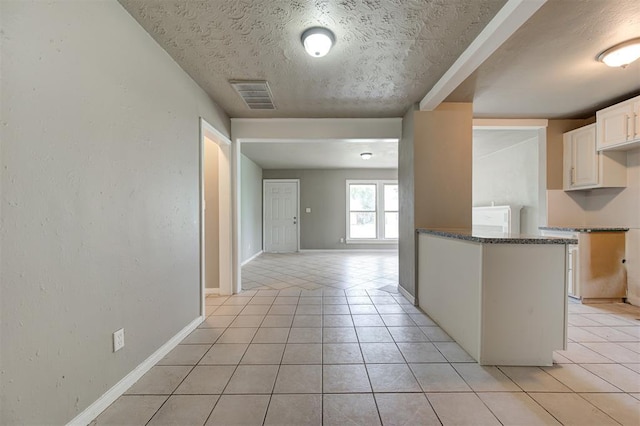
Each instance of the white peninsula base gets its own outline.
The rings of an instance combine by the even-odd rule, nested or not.
[[[469,233],[458,234],[439,231],[418,230],[418,301],[421,308],[481,365],[550,366],[553,362],[553,351],[566,348],[567,313],[566,262],[566,246],[573,240],[533,237],[477,237]]]

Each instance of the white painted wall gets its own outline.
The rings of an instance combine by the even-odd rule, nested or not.
[[[199,116],[228,135],[229,119],[116,1],[69,2],[65,1],[1,1],[0,9],[2,33],[1,90],[1,239],[1,366],[0,424],[64,424],[78,414],[199,315]],[[116,354],[111,351],[111,333],[124,326],[127,346]]]
[[[497,205],[519,205],[523,207],[520,213],[520,219],[521,233],[532,234],[538,234],[539,197],[538,143],[538,139],[534,138],[486,155],[473,159],[473,206],[489,206],[493,202]]]
[[[220,149],[215,141],[205,137],[204,142],[203,157],[204,179],[204,194],[205,206],[204,223],[205,227],[204,250],[205,276],[205,287],[209,289],[216,289],[220,288],[220,251],[219,242],[220,238],[219,213],[220,207],[219,198],[220,194],[219,185],[219,171]]]
[[[263,170],[255,163],[247,157],[242,154],[241,159],[241,262],[244,262],[262,251],[262,239],[263,235],[262,224],[262,176]]]

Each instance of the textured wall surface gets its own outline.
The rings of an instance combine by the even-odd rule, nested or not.
[[[300,1],[277,0],[247,1],[119,0],[132,15],[185,70],[233,117],[363,117],[402,116],[408,106],[420,100],[480,32],[505,2],[505,0],[350,0],[331,2],[326,0]],[[228,79],[265,79],[269,82],[277,109],[271,112],[249,110],[228,83]],[[312,26],[326,26],[335,33],[337,41],[332,51],[324,58],[312,58],[304,51],[300,38],[303,31]]]
[[[489,206],[493,202],[497,205],[518,205],[523,207],[520,213],[520,232],[533,235],[538,233],[538,209],[539,205],[538,196],[538,138],[534,138],[487,155],[473,159],[473,206]]]
[[[414,115],[417,105],[407,111],[403,119],[403,126],[402,137],[398,145],[398,174],[400,203],[399,220],[399,284],[408,292],[415,296],[415,280],[416,276],[415,265],[416,245],[414,216],[415,218],[414,190]]]
[[[66,424],[200,314],[199,241],[199,116],[228,135],[229,119],[116,1],[73,2],[65,1],[1,1],[0,6],[2,54],[0,92],[2,97],[0,170],[2,186],[0,235],[1,261],[0,425]],[[125,327],[126,346],[118,353],[112,353],[112,331]]]
[[[256,164],[244,155],[241,158],[241,263],[250,258],[262,250],[262,241],[263,237],[262,226],[262,204],[263,200],[262,193],[262,169]]]
[[[370,179],[393,180],[397,179],[397,170],[387,169],[311,169],[307,170],[263,170],[263,179],[300,179],[300,249],[391,249],[396,248],[397,244],[350,244],[340,243],[340,238],[346,238],[346,179]],[[306,207],[311,207],[311,213],[304,212]]]

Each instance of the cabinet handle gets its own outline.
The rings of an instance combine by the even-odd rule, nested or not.
[[[627,139],[631,139],[632,137],[629,131],[629,125],[631,117],[630,115],[626,115],[627,121],[626,119],[625,127],[625,131],[627,138]]]
[[[575,167],[571,167],[570,172],[570,185],[573,185],[575,182]]]
[[[634,113],[634,139],[638,137],[638,132],[640,128],[640,124],[638,120],[638,113]]]

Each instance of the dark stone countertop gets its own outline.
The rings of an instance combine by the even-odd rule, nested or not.
[[[495,232],[490,232],[482,230],[462,229],[431,229],[419,228],[415,230],[419,234],[428,234],[443,237],[468,241],[486,244],[577,244],[577,239],[572,238],[552,237],[535,235],[517,234],[511,234]]]
[[[539,227],[540,230],[561,231],[572,232],[587,232],[585,233],[592,232],[627,232],[630,228],[616,227],[550,227],[547,226],[543,227]]]

